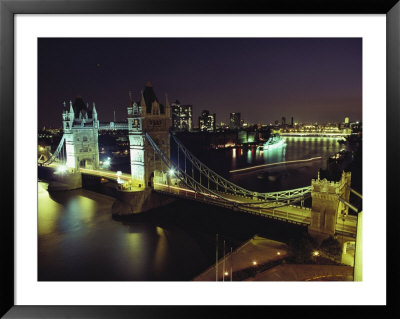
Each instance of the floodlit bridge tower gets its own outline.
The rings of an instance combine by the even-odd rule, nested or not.
[[[167,96],[165,105],[160,104],[155,94],[151,83],[147,82],[145,89],[141,93],[141,98],[139,103],[133,102],[131,96],[129,106],[127,107],[128,119],[128,124],[130,148],[130,159],[132,182],[132,186],[143,188],[147,188],[152,186],[152,182],[155,175],[163,170],[161,159],[156,155],[154,150],[146,139],[145,134],[148,133],[162,151],[169,157],[170,153],[169,131],[171,126],[170,111],[170,107]]]
[[[350,194],[351,172],[343,172],[340,181],[336,182],[331,182],[325,179],[321,180],[318,172],[318,178],[312,180],[312,186],[311,193],[312,199],[311,222],[309,228],[309,233],[317,236],[324,237],[332,236],[335,234],[336,224],[348,215],[348,205]]]
[[[65,139],[66,155],[66,164],[70,169],[77,170],[80,168],[88,168],[95,169],[99,168],[98,132],[99,126],[95,104],[89,110],[89,105],[84,103],[82,97],[77,97],[74,104],[70,101],[67,109],[64,101],[64,110],[62,114],[64,135]]]

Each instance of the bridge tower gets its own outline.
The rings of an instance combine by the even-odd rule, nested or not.
[[[340,181],[336,182],[331,182],[326,179],[321,180],[318,172],[318,178],[312,180],[312,188],[311,193],[312,199],[311,222],[308,230],[311,235],[315,237],[324,238],[335,235],[336,223],[343,221],[342,220],[348,213],[348,206],[341,201],[343,200],[349,203],[351,176],[351,172],[343,172]]]
[[[146,139],[145,134],[148,133],[163,152],[169,157],[170,155],[170,146],[169,131],[171,126],[170,111],[170,107],[167,96],[165,105],[159,103],[152,86],[151,82],[147,82],[144,91],[141,92],[141,98],[139,102],[133,102],[131,96],[129,106],[127,107],[128,119],[128,124],[130,148],[130,159],[131,167],[132,185],[144,189],[152,186],[152,181],[155,174],[163,170],[163,164],[156,154],[152,147]]]
[[[66,158],[67,156],[66,166],[74,170],[79,170],[79,168],[90,168],[95,169],[99,168],[98,132],[99,126],[95,104],[89,109],[89,105],[84,103],[82,98],[78,96],[73,104],[69,101],[69,108],[66,108],[64,103],[64,109],[62,114],[63,122],[63,128],[66,146]]]

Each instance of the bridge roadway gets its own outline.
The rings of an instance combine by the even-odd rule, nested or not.
[[[123,184],[128,182],[131,181],[131,175],[126,173],[122,173],[119,175],[117,175],[117,172],[100,169],[95,170],[91,169],[84,168],[80,168],[80,172],[82,173],[105,178],[109,180],[117,181],[118,183]],[[123,187],[119,190],[126,191],[135,192],[139,191],[143,191],[143,188],[137,187],[130,185],[126,188]]]
[[[130,174],[122,173],[119,175],[115,171],[111,171],[102,169],[97,169],[79,168],[79,172],[86,174],[102,177],[104,177],[111,180],[118,181],[118,179],[126,181],[126,182],[131,180],[131,176]],[[46,165],[47,167],[51,167],[55,169],[56,170],[56,174],[67,174],[71,172],[68,168],[68,172],[57,172],[57,170],[60,166],[60,164],[55,162],[50,164]],[[141,191],[143,189],[137,188]]]
[[[256,215],[276,219],[283,220],[287,222],[304,225],[310,225],[311,210],[308,208],[290,205],[291,206],[272,207],[274,206],[264,207],[259,207],[238,205],[244,203],[253,204],[262,203],[262,201],[246,197],[239,196],[215,191],[213,191],[230,200],[230,202],[226,202],[211,194],[205,193],[196,193],[195,191],[179,186],[171,186],[160,183],[154,183],[154,190],[161,193],[208,203],[210,204],[242,211]]]
[[[267,207],[263,207],[262,201],[251,198],[218,191],[214,191],[230,201],[226,202],[211,194],[205,193],[199,193],[179,185],[170,185],[154,182],[154,190],[160,193],[193,200],[219,206],[269,218],[275,219],[306,226],[310,225],[311,219],[311,209],[309,208],[292,205],[283,206],[278,207],[281,203],[273,203]],[[131,178],[131,174],[122,173],[118,176],[116,172],[107,170],[80,168],[81,173],[102,177],[116,181],[121,180],[127,183]],[[354,237],[356,233],[356,224],[357,220],[355,216],[348,215],[344,221],[338,217],[336,228],[336,233]],[[143,188],[130,186],[129,191],[142,191]],[[261,204],[258,206],[246,206],[241,204]],[[57,165],[51,164],[49,166],[57,167]]]
[[[185,198],[223,207],[241,211],[265,217],[306,226],[310,225],[311,221],[311,208],[303,207],[292,205],[272,207],[272,205],[268,207],[256,206],[247,206],[239,205],[239,203],[247,203],[256,204],[263,201],[246,197],[238,196],[221,192],[216,192],[226,198],[232,200],[232,202],[226,202],[222,201],[214,195],[205,193],[197,193],[194,191],[187,188],[175,185],[173,186],[160,183],[154,183],[154,190],[161,193],[178,197]],[[350,237],[355,237],[356,231],[356,217],[348,215],[344,221],[338,218],[336,226],[336,230],[337,234],[343,234]],[[231,203],[235,201],[238,205]],[[282,205],[278,203],[277,205]]]

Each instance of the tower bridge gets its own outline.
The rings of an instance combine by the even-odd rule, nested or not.
[[[351,178],[351,173],[343,172],[340,182],[331,182],[319,177],[311,182],[311,186],[276,192],[261,193],[245,189],[231,182],[210,169],[198,159],[174,136],[170,139],[171,116],[168,99],[165,95],[165,104],[160,103],[155,94],[150,81],[141,93],[140,100],[135,103],[131,97],[127,110],[127,123],[99,123],[95,103],[90,107],[79,97],[73,105],[71,101],[68,108],[64,105],[62,116],[64,133],[60,142],[54,153],[44,161],[39,163],[39,172],[47,169],[53,172],[52,181],[69,189],[81,187],[84,176],[91,176],[95,179],[114,181],[118,187],[114,195],[120,202],[114,206],[114,214],[127,214],[143,212],[169,203],[174,198],[184,198],[264,217],[307,226],[310,233],[314,236],[327,236],[340,234],[352,240],[356,235],[357,219],[349,214],[349,208],[356,209],[349,203]],[[98,130],[127,130],[129,139],[130,161],[130,174],[99,169]],[[311,197],[312,201],[312,208],[304,208],[304,200]],[[172,160],[170,143],[174,144],[175,155]]]

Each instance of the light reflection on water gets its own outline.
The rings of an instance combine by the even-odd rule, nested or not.
[[[151,221],[123,223],[112,219],[111,209],[114,199],[110,197],[81,189],[67,192],[48,193],[46,183],[39,181],[38,246],[39,280],[140,280],[189,280],[196,274],[206,267],[206,261],[199,246],[189,236],[178,229],[167,229],[155,224]],[[182,248],[189,245],[190,249]]]
[[[43,183],[38,183],[38,218],[41,222],[38,225],[38,232],[39,236],[43,235],[47,235],[53,233],[57,226],[57,220],[59,216],[62,205],[61,205],[54,201],[48,200],[47,184]]]
[[[276,191],[307,186],[311,185],[311,179],[315,178],[319,169],[326,169],[327,157],[338,152],[343,148],[338,142],[339,138],[317,137],[283,137],[285,144],[281,147],[268,150],[262,150],[255,147],[231,149],[217,151],[211,156],[202,158],[206,164],[212,165],[215,170],[224,172],[226,177],[232,181],[250,190],[262,192]],[[270,164],[315,158],[322,157],[321,159],[295,164],[290,163],[276,166],[271,166],[253,171],[249,171],[231,174],[227,171],[231,170],[265,164]],[[230,167],[226,167],[228,163],[230,163]]]
[[[230,166],[229,169],[236,169],[256,165],[306,159],[321,156],[325,159],[329,156],[338,152],[342,148],[338,141],[341,138],[315,137],[283,137],[286,143],[283,146],[268,150],[263,150],[259,147],[239,148],[234,148],[221,151],[228,154]],[[213,153],[212,158],[217,155]],[[222,164],[226,165],[226,161]]]
[[[215,256],[214,242],[205,247],[201,246],[205,240],[194,240],[197,235],[189,234],[186,228],[181,229],[171,225],[159,225],[156,221],[134,222],[127,224],[111,219],[111,208],[114,198],[84,190],[48,194],[46,183],[38,182],[38,244],[39,280],[140,280],[188,280],[209,266]],[[219,163],[224,170],[266,163],[273,163],[319,156],[327,156],[340,150],[341,146],[335,139],[287,137],[285,147],[266,151],[258,149],[231,149],[216,153],[210,154],[210,163]],[[307,164],[272,167],[267,170],[229,176],[233,181],[248,188],[258,191],[272,191],[310,185],[311,180],[324,161],[315,161]],[[205,256],[210,250],[211,256]],[[221,225],[227,224],[220,221]],[[234,228],[233,233],[238,232]]]

